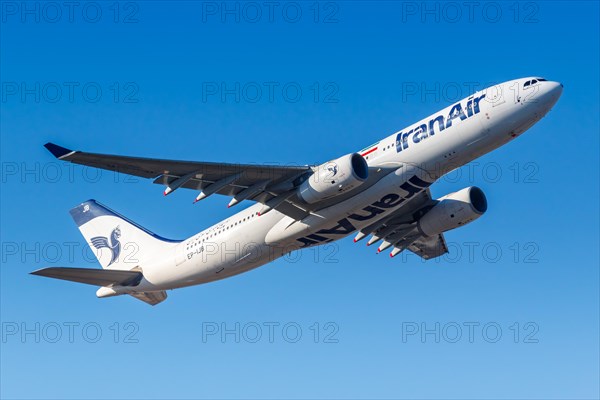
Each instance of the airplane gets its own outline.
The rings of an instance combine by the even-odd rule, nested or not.
[[[538,77],[528,77],[502,83],[477,92],[355,153],[348,154],[316,166],[292,166],[250,165],[154,159],[73,151],[49,142],[44,146],[59,160],[151,179],[157,184],[166,185],[165,196],[181,188],[198,191],[194,203],[215,194],[231,197],[228,208],[246,200],[255,201],[250,207],[184,240],[170,240],[159,236],[94,200],[86,201],[69,211],[103,269],[51,267],[31,272],[36,275],[78,282],[98,286],[97,297],[102,298],[127,294],[154,306],[166,299],[168,290],[206,283],[237,275],[268,263],[294,250],[330,243],[355,233],[355,243],[368,236],[367,246],[380,242],[376,252],[389,250],[391,258],[404,251],[410,251],[426,260],[438,257],[448,252],[443,233],[477,220],[487,209],[487,198],[480,188],[471,186],[434,200],[428,187],[445,174],[513,140],[543,118],[557,102],[563,91],[563,84]]]

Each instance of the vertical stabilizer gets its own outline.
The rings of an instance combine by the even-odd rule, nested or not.
[[[70,212],[81,233],[88,243],[91,249],[104,269],[129,270],[135,268],[151,257],[173,247],[178,241],[171,240],[163,238],[153,233],[122,216],[94,200],[89,200],[74,208]]]

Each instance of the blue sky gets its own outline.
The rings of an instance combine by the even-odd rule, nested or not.
[[[83,2],[72,10],[58,3],[1,2],[1,189],[1,398],[599,398],[599,115],[599,11],[597,2],[489,2],[473,3],[369,2],[283,2],[271,9],[261,3],[153,2]],[[412,254],[392,259],[348,238],[331,247],[307,251],[228,280],[171,292],[167,301],[154,308],[127,297],[96,299],[94,287],[30,276],[28,272],[49,265],[97,268],[67,210],[92,197],[166,237],[184,238],[232,214],[225,198],[211,198],[192,206],[195,193],[182,190],[164,199],[161,186],[55,162],[42,146],[47,140],[73,148],[97,152],[192,160],[297,164],[318,163],[362,148],[469,94],[469,88],[531,75],[563,82],[564,94],[550,114],[519,139],[447,177],[431,187],[435,197],[474,184],[484,189],[489,201],[488,213],[476,222],[446,235],[452,251],[446,258],[425,263]]]

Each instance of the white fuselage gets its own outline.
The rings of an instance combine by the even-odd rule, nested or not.
[[[497,85],[476,93],[360,151],[370,167],[396,168],[369,188],[346,200],[312,214],[299,222],[275,210],[259,216],[262,204],[258,203],[171,247],[162,257],[146,261],[142,266],[144,278],[135,291],[164,290],[210,282],[238,274],[268,263],[297,248],[315,245],[340,239],[387,216],[402,206],[404,200],[445,174],[509,142],[541,119],[554,105],[562,93],[562,84],[541,80],[534,85],[523,85],[535,78],[524,78]],[[426,185],[406,182],[413,177]],[[376,205],[379,213],[369,214],[368,210]]]

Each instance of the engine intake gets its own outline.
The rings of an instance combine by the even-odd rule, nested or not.
[[[359,153],[353,153],[325,163],[317,167],[307,180],[304,181],[298,188],[298,196],[305,202],[310,204],[330,198],[352,190],[362,184],[368,178],[368,166],[364,158]]]
[[[484,193],[480,188],[472,186],[450,194],[439,199],[437,204],[418,221],[417,226],[420,233],[426,236],[434,236],[446,231],[465,225],[475,220],[485,213],[487,209],[487,200]]]

